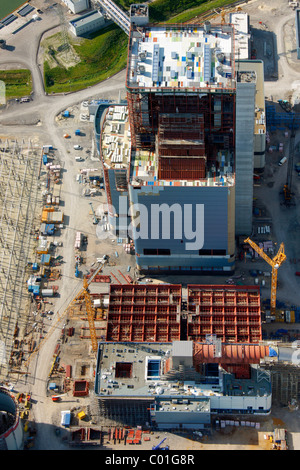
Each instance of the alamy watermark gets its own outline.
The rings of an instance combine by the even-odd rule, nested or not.
[[[149,208],[143,204],[131,204],[128,210],[126,197],[119,197],[119,209],[118,214],[113,206],[108,206],[107,212],[113,217],[116,223],[115,227],[109,226],[108,217],[103,216],[99,222],[96,231],[97,237],[101,239],[118,237],[124,239],[128,237],[134,240],[140,239],[147,240],[185,240],[185,250],[199,250],[203,248],[204,242],[204,204],[182,204],[176,203],[169,205],[165,203],[161,204],[156,204],[152,203]],[[98,207],[97,212],[101,214],[105,212],[105,205]],[[118,235],[116,232],[116,226],[118,227]]]

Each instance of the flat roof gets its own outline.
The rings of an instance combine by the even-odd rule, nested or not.
[[[265,134],[266,130],[265,102],[264,85],[264,68],[263,61],[259,60],[239,60],[237,63],[238,76],[236,81],[245,82],[254,82],[256,86],[255,101],[255,123],[254,130],[255,134]]]
[[[127,83],[128,88],[184,88],[209,90],[210,89],[235,89],[234,55],[234,29],[231,25],[211,26],[205,27],[198,25],[148,25],[138,29],[133,27],[130,32]]]
[[[241,12],[230,13],[230,22],[235,28],[235,59],[249,59],[249,43],[250,39],[249,28],[249,17],[247,13]]]
[[[168,373],[171,369],[173,350],[173,343],[101,342],[99,346],[98,355],[98,364],[96,373],[95,392],[97,396],[112,398],[135,398],[168,400],[173,399],[189,398],[202,399],[206,397],[231,395],[238,396],[263,396],[271,393],[270,377],[267,371],[263,371],[255,364],[250,366],[251,370],[251,379],[236,379],[234,375],[219,367],[219,381],[213,384],[207,383],[205,377],[195,371],[195,379],[178,381],[178,377],[172,378],[172,374],[168,377]]]
[[[90,22],[99,18],[103,17],[99,11],[98,10],[94,10],[94,11],[89,12],[75,19],[70,21],[70,25],[71,24],[74,26],[82,26],[82,25],[90,23]]]

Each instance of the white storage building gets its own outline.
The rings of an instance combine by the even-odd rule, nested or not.
[[[70,11],[75,14],[80,13],[85,10],[87,10],[90,6],[89,0],[63,0],[63,1]]]
[[[98,10],[94,10],[79,17],[71,21],[70,22],[70,29],[72,33],[76,36],[81,36],[90,33],[94,32],[102,28],[105,24],[105,20],[102,14]]]

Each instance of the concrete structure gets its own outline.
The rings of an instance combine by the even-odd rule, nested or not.
[[[70,22],[70,29],[72,33],[76,36],[80,36],[88,34],[97,31],[105,26],[105,19],[98,10],[94,10],[83,15],[71,21]]]
[[[23,450],[23,426],[20,418],[18,405],[14,397],[6,388],[0,387],[0,450]]]
[[[90,7],[90,3],[89,0],[63,0],[63,1],[70,11],[75,14],[80,13],[85,10],[86,10]]]
[[[241,60],[237,62],[237,81],[243,83],[255,83],[255,103],[254,126],[254,153],[253,166],[255,170],[262,170],[265,165],[266,139],[266,113],[265,104],[264,81],[264,68],[263,61],[259,60]]]
[[[265,119],[256,95],[262,96],[263,90],[258,60],[252,72],[258,79],[249,81],[244,78],[252,66],[249,61],[236,61],[234,27],[230,25],[213,26],[207,21],[204,25],[141,26],[131,25],[126,79],[128,114],[127,124],[127,109],[117,127],[124,136],[108,135],[114,113],[112,106],[102,120],[97,132],[99,141],[98,148],[103,165],[110,223],[119,238],[133,238],[135,245],[137,267],[142,272],[231,272],[235,266],[235,235],[250,235],[252,227],[254,148],[260,159],[258,166],[263,166],[265,138],[260,123]],[[104,144],[110,140],[111,145],[117,145],[117,151],[126,146],[126,157],[113,157]],[[248,28],[248,17],[242,17],[246,22],[241,30]],[[128,213],[131,219],[128,232]],[[254,140],[254,135],[262,140]]]
[[[230,13],[229,18],[229,23],[233,25],[235,29],[235,60],[249,59],[250,43],[251,33],[250,35],[249,14],[242,12],[233,12],[235,13]]]
[[[199,358],[198,349],[202,344],[186,341],[176,341],[172,343],[123,343],[105,342],[99,344],[98,359],[95,386],[95,391],[103,418],[107,418],[132,425],[138,425],[149,423],[152,427],[160,429],[180,428],[199,429],[206,433],[210,432],[212,415],[264,415],[269,413],[271,408],[271,397],[270,374],[259,367],[259,361],[270,354],[268,348],[251,345],[258,352],[251,357],[253,364],[249,366],[249,378],[238,376],[233,372],[226,371],[222,365],[222,356],[218,358],[216,364],[210,364],[204,356]],[[238,348],[242,349],[244,345],[230,345]],[[248,360],[244,358],[243,364]]]
[[[241,107],[235,79],[234,40],[234,29],[231,25],[213,26],[206,22],[204,26],[184,27],[176,25],[172,27],[144,27],[141,34],[132,27],[129,42],[129,52],[126,84],[132,142],[129,194],[130,202],[134,207],[145,206],[149,214],[154,204],[172,209],[174,203],[178,204],[178,212],[184,213],[185,206],[192,204],[191,222],[194,228],[197,224],[196,206],[202,204],[204,211],[201,223],[204,243],[190,243],[186,233],[164,238],[159,231],[159,243],[150,236],[146,239],[139,238],[135,240],[137,266],[142,272],[181,271],[234,271],[235,235],[235,224],[237,205],[243,203],[242,197],[235,199],[238,159],[252,158],[253,142],[248,138],[247,145],[236,149],[236,144],[242,140],[242,128],[237,127],[236,115]],[[252,181],[243,182],[248,204],[252,204],[251,191]],[[148,219],[148,227],[158,226],[159,222]],[[247,213],[249,219],[252,212],[248,206]],[[172,217],[166,212],[162,218]],[[238,213],[245,214],[244,206]],[[172,231],[176,227],[170,222]],[[199,223],[198,233],[202,232]]]
[[[255,286],[218,286],[188,285],[187,305],[184,310],[182,300],[182,289],[180,285],[164,284],[152,285],[148,284],[132,285],[110,285],[106,339],[99,346],[95,386],[95,390],[103,417],[132,425],[139,425],[146,422],[159,429],[188,428],[210,431],[212,414],[265,414],[270,412],[271,406],[270,373],[260,369],[260,361],[267,360],[277,361],[278,357],[270,347],[262,344],[259,289]]]

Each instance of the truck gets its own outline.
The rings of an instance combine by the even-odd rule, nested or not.
[[[279,162],[278,165],[281,166],[287,162],[287,157],[283,157]]]

